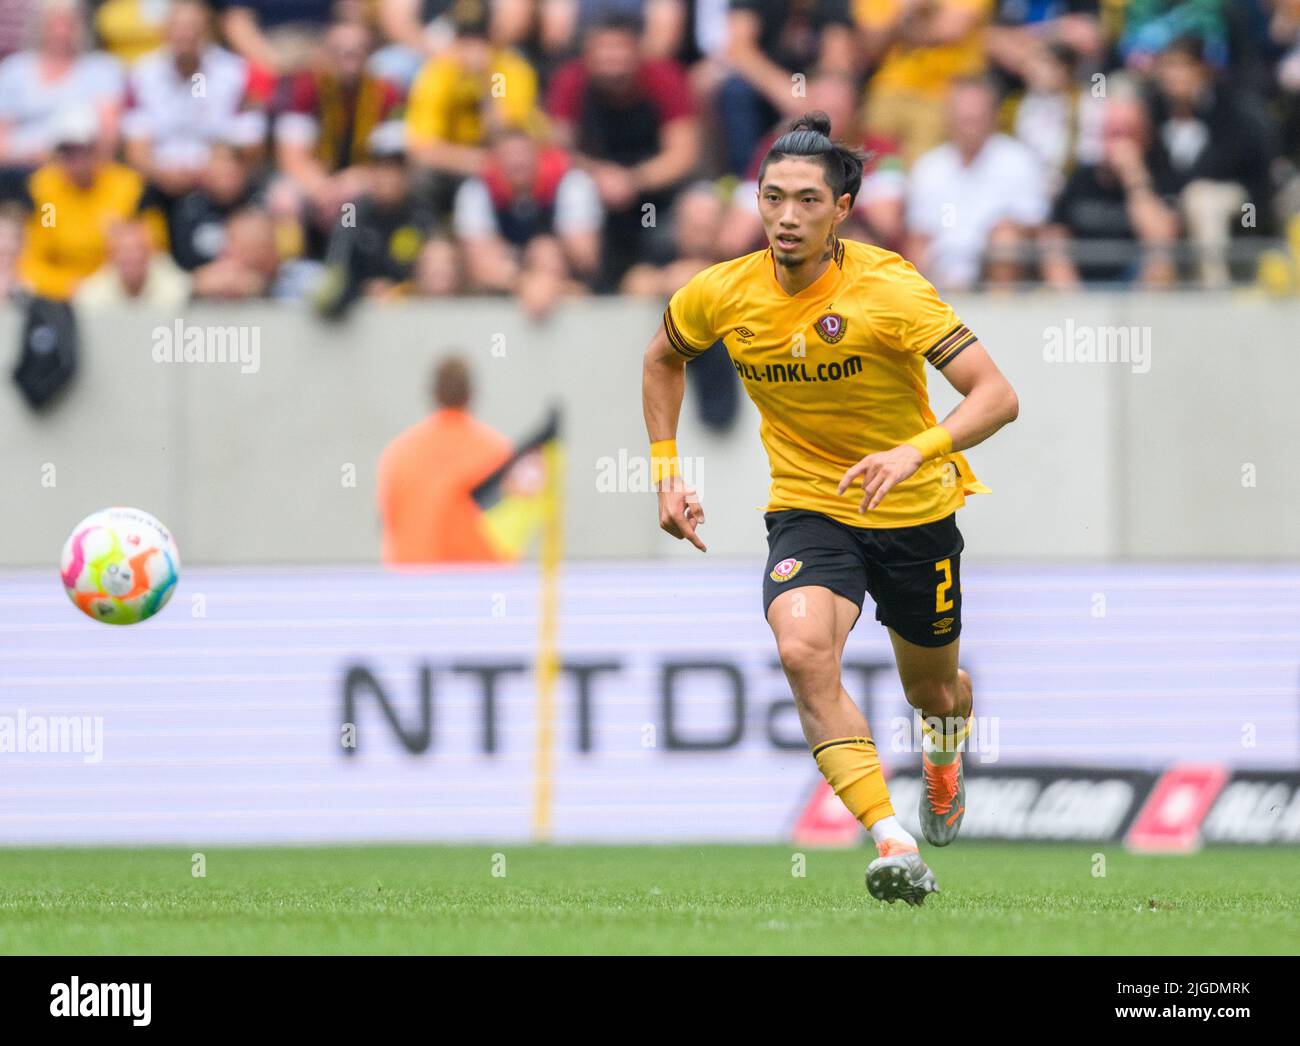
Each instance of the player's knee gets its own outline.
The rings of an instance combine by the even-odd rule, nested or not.
[[[954,714],[958,707],[958,685],[956,679],[926,678],[909,682],[904,689],[908,703],[918,709],[924,710],[928,715],[945,716]]]
[[[796,678],[812,677],[832,669],[834,665],[834,651],[829,637],[794,632],[779,636],[777,640],[778,652],[782,665],[787,674]]]

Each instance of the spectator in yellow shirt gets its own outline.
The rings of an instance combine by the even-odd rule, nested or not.
[[[541,119],[537,104],[538,87],[536,73],[524,57],[512,49],[495,47],[488,38],[488,12],[486,4],[473,0],[456,5],[456,37],[445,52],[429,60],[417,75],[408,100],[406,120],[411,155],[416,164],[454,181],[480,172],[487,152],[486,144],[494,131],[505,128],[539,131]]]
[[[26,223],[23,249],[19,261],[20,281],[35,294],[58,300],[69,300],[80,282],[101,267],[107,258],[109,233],[114,224],[137,215],[145,187],[141,176],[131,168],[101,159],[96,148],[98,121],[92,109],[74,109],[59,115],[54,131],[55,159],[34,171],[27,182],[31,212]],[[162,242],[161,219],[151,214],[156,242]]]
[[[944,141],[946,134],[946,101],[949,87],[954,81],[984,74],[987,68],[984,35],[993,13],[994,0],[854,0],[854,14],[863,36],[869,61],[877,66],[867,86],[864,122],[874,133],[898,140],[906,165]]]
[[[168,11],[167,6],[148,0],[105,0],[95,11],[94,20],[95,28],[107,51],[127,66],[164,44],[164,28]]]

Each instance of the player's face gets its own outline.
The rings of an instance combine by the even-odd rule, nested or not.
[[[847,192],[836,199],[826,179],[823,165],[815,160],[791,157],[769,164],[759,189],[758,201],[765,232],[778,264],[792,268],[820,258],[829,248],[835,230],[848,214],[849,198]]]

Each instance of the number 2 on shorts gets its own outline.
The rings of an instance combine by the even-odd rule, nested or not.
[[[935,571],[943,574],[943,580],[936,584],[935,599],[935,612],[943,612],[953,609],[953,602],[947,596],[952,584],[951,559],[946,559],[935,563]]]

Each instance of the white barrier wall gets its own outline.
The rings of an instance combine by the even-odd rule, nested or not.
[[[0,573],[0,844],[287,842],[390,839],[523,839],[532,833],[537,783],[537,575],[528,567],[399,574],[324,566],[310,570],[187,570],[166,610],[142,625],[114,629],[81,616],[47,572]],[[1154,775],[1177,763],[1254,775],[1291,772],[1232,796],[1239,841],[1300,841],[1297,700],[1300,566],[1193,567],[1126,564],[1054,568],[976,566],[964,571],[963,662],[975,680],[977,717],[967,758],[972,772],[964,837],[1110,839],[1133,816]],[[787,837],[819,782],[761,611],[759,566],[702,561],[689,564],[577,564],[564,570],[550,824],[559,840],[777,840]],[[894,669],[887,635],[867,612],[850,637],[844,659],[845,685],[868,715],[903,823],[916,828],[918,739]]]
[[[258,367],[249,374],[233,363],[158,363],[153,348],[178,317],[125,311],[82,314],[82,373],[67,398],[48,416],[32,416],[9,381],[0,390],[0,563],[51,566],[67,532],[85,513],[110,504],[132,504],[152,511],[174,529],[187,563],[368,562],[378,557],[373,465],[386,441],[426,411],[429,363],[451,347],[471,357],[479,384],[478,414],[511,436],[526,436],[553,402],[564,407],[568,456],[567,539],[569,556],[655,558],[698,555],[658,533],[651,495],[599,491],[601,460],[646,452],[639,396],[640,356],[660,317],[661,305],[602,300],[564,306],[545,324],[533,325],[502,299],[362,308],[341,326],[323,326],[297,307],[196,305],[183,321],[209,330],[236,325],[258,341]],[[961,516],[970,558],[1060,560],[1123,558],[1279,559],[1300,557],[1300,472],[1293,390],[1300,386],[1300,307],[1220,296],[1064,296],[1029,294],[955,300],[962,317],[980,336],[1018,388],[1021,420],[969,457],[995,495],[973,499]],[[766,467],[749,401],[734,429],[723,438],[703,432],[688,399],[678,440],[684,454],[701,459],[711,556],[762,557]],[[1140,358],[1110,363],[1050,361],[1044,351],[1055,345],[1117,344],[1122,334]],[[15,351],[20,317],[11,307],[0,312],[0,352]],[[931,385],[940,415],[955,399],[943,379],[931,371]]]

